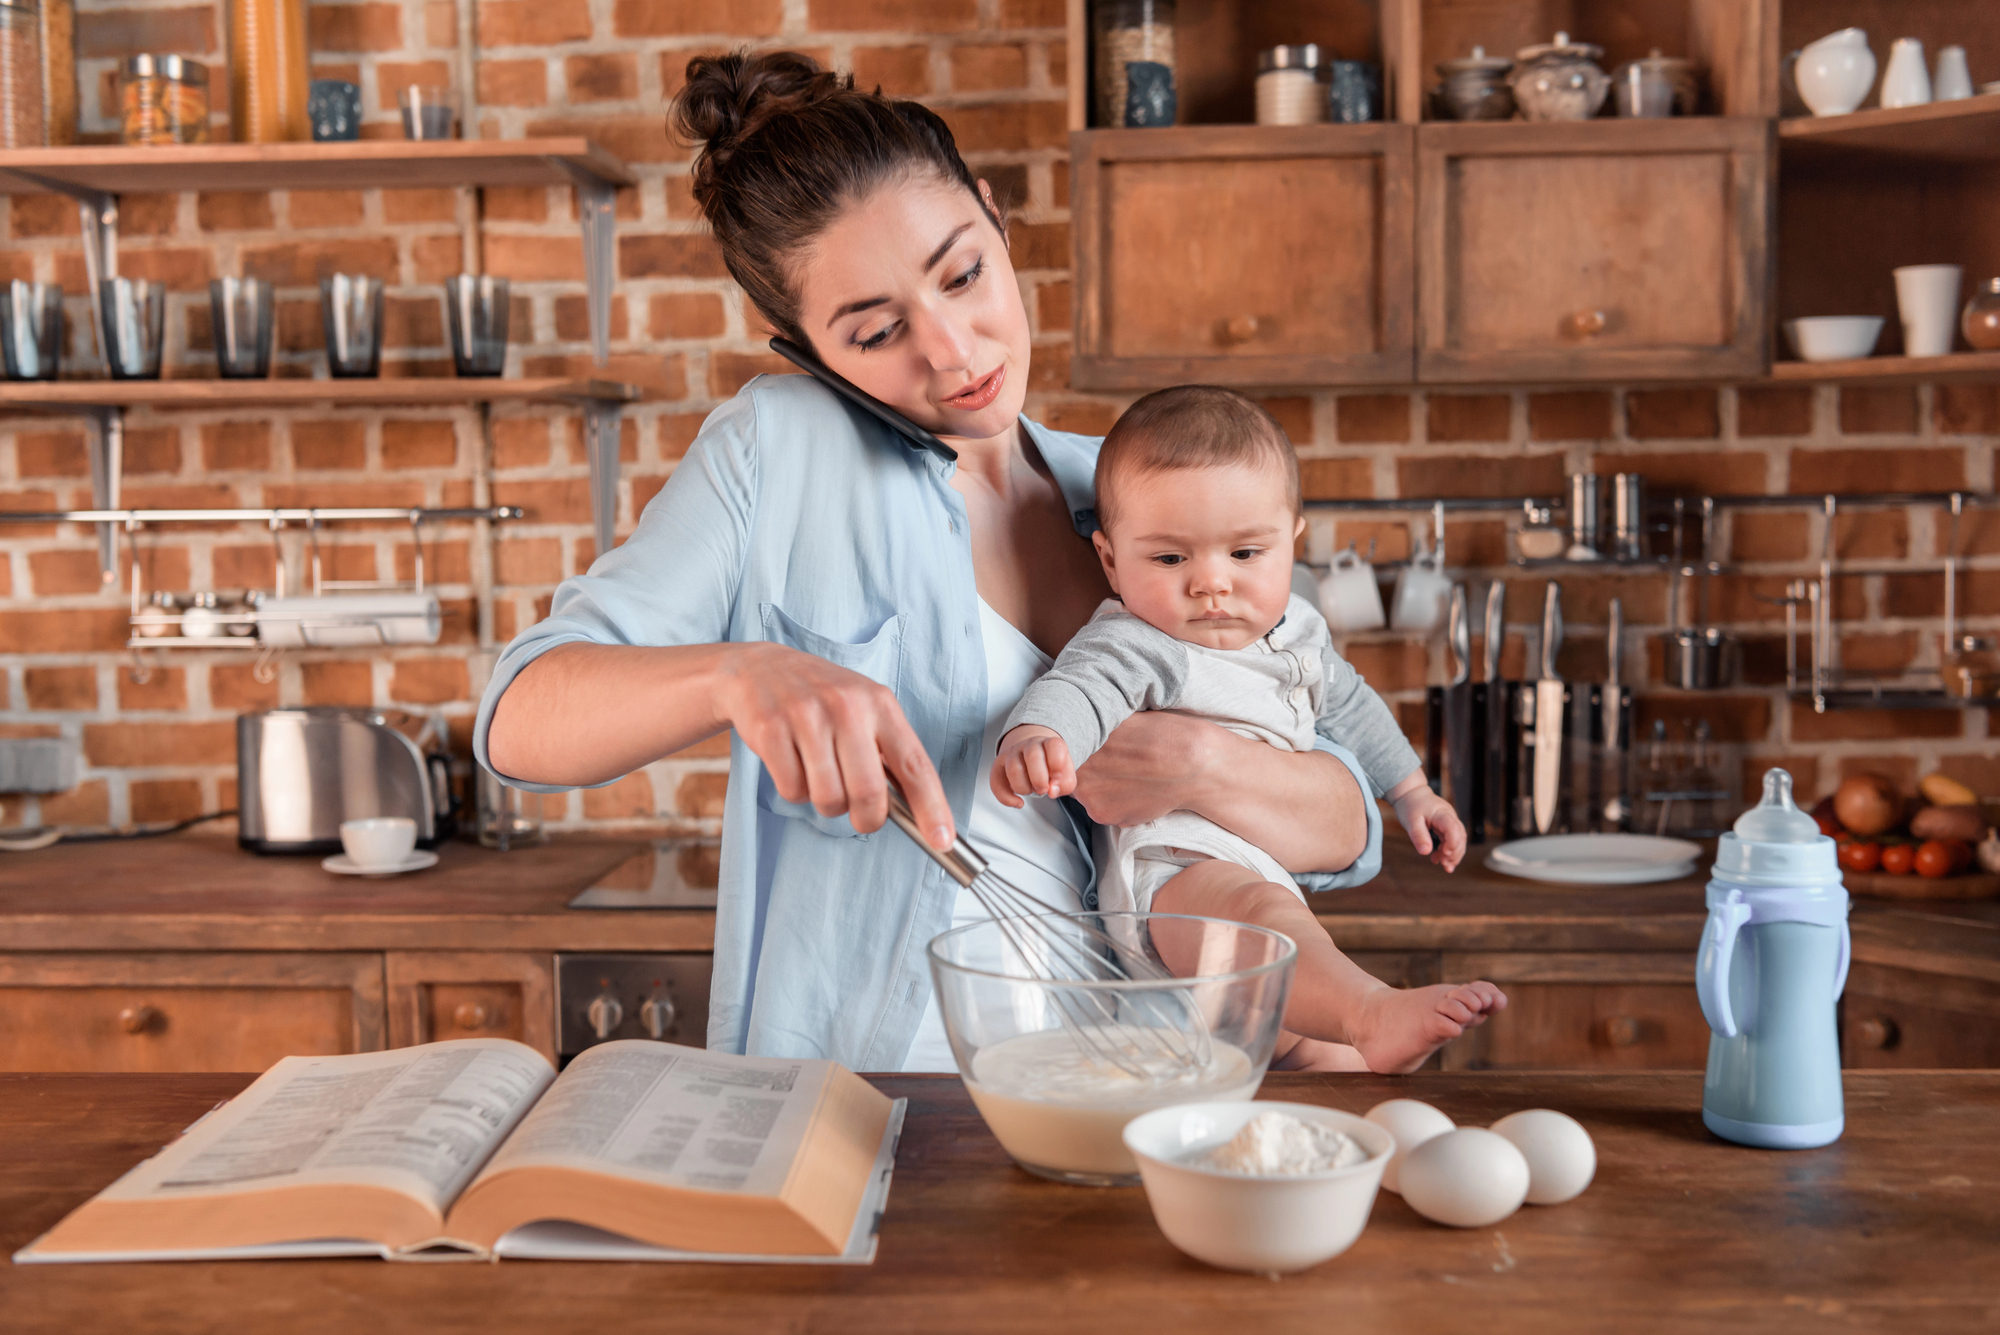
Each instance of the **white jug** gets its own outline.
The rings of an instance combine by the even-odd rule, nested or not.
[[[1873,85],[1877,67],[1864,30],[1850,27],[1824,37],[1802,48],[1793,73],[1801,98],[1816,116],[1847,114],[1859,107]]]

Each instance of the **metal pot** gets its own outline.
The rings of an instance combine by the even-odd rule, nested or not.
[[[1734,635],[1713,626],[1680,628],[1670,631],[1666,639],[1666,676],[1669,684],[1683,689],[1698,690],[1718,689],[1727,686],[1735,676],[1740,656],[1740,643]]]

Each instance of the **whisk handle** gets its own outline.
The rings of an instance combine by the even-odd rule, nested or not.
[[[956,838],[949,849],[942,851],[933,848],[920,831],[915,818],[904,795],[892,778],[887,781],[888,813],[890,820],[899,827],[961,886],[968,886],[987,869],[987,861],[961,836]]]

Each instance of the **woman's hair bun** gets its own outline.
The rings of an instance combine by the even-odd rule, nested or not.
[[[705,156],[724,159],[741,142],[773,117],[800,110],[852,88],[852,80],[823,69],[813,58],[797,52],[778,50],[758,53],[739,51],[723,55],[697,57],[686,66],[686,85],[673,106],[674,127],[687,142],[705,144]]]

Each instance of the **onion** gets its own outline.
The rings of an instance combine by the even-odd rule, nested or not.
[[[1904,804],[1892,780],[1877,774],[1857,774],[1843,781],[1835,795],[1835,811],[1842,825],[1856,836],[1868,838],[1882,834],[1894,828],[1901,822]]]

